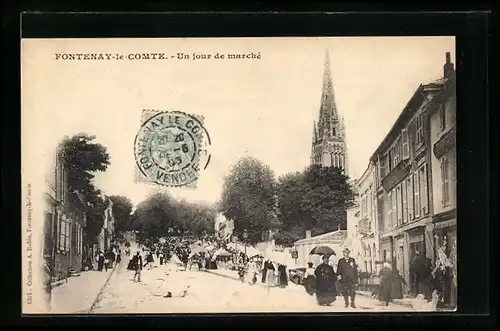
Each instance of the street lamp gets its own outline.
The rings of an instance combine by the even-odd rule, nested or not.
[[[245,257],[247,253],[247,242],[248,234],[246,228],[243,233],[243,237],[245,241]]]

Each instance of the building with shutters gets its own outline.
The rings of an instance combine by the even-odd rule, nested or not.
[[[432,160],[434,155],[431,137],[431,111],[436,105],[445,85],[446,79],[442,78],[427,84],[423,84],[418,87],[402,111],[391,129],[369,160],[375,165],[375,186],[377,201],[377,213],[380,241],[380,251],[381,259],[392,263],[393,268],[397,268],[404,277],[407,283],[410,283],[409,263],[418,251],[423,256],[433,259],[435,254],[433,225],[433,181]],[[449,65],[445,65],[444,76],[448,74]]]
[[[321,165],[326,167],[333,166],[343,169],[344,173],[348,176],[348,157],[345,131],[344,118],[339,115],[336,104],[335,99],[328,52],[326,52],[325,59],[322,91],[319,115],[318,121],[313,123],[313,133],[311,157],[311,164]]]
[[[70,191],[68,187],[68,177],[67,166],[64,162],[59,149],[55,154],[52,164],[46,173],[45,184],[44,236],[43,237],[43,249],[44,261],[48,275],[47,280],[54,281],[66,278],[82,270],[83,256],[83,237],[86,224],[85,204],[82,198],[79,194]]]
[[[432,179],[433,202],[432,223],[428,227],[433,230],[434,250],[434,261],[439,260],[440,250],[442,250],[453,266],[453,273],[447,275],[449,284],[447,284],[444,297],[444,302],[452,307],[456,305],[457,273],[457,248],[456,243],[457,239],[456,220],[457,195],[456,190],[457,175],[456,170],[456,89],[454,66],[450,59],[450,54],[447,52],[444,70],[443,88],[434,98],[434,103],[429,107],[430,125],[430,137],[432,169]]]

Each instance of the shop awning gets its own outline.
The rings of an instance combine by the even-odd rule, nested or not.
[[[450,227],[456,226],[456,218],[455,218],[435,223],[434,224],[434,229],[444,229]]]

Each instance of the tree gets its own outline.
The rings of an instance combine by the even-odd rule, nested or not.
[[[252,157],[244,157],[238,161],[236,165],[231,169],[229,174],[225,179],[220,206],[222,213],[226,218],[234,220],[235,226],[234,233],[242,240],[244,230],[247,230],[248,238],[248,242],[252,244],[256,243],[260,241],[263,233],[278,226],[276,215],[277,200],[276,197],[276,183],[274,174],[270,167],[261,163],[260,161]]]
[[[127,197],[114,195],[109,197],[113,203],[112,209],[113,215],[115,219],[115,231],[125,231],[129,230],[131,220],[131,216],[133,205],[131,201]]]
[[[205,232],[209,233],[214,231],[214,224],[216,215],[216,211],[213,207],[199,203],[184,201],[186,200],[177,201],[167,194],[161,193],[157,193],[150,196],[138,205],[136,210],[131,217],[130,229],[144,231],[148,237],[160,237],[168,234],[170,229],[175,231],[186,232],[196,235],[200,235]]]
[[[335,230],[339,227],[346,229],[346,209],[354,202],[354,193],[348,179],[339,168],[331,167],[324,167],[313,165],[301,172],[288,174],[279,178],[278,185],[279,218],[282,225],[282,230],[275,238],[277,243],[288,244],[304,237],[305,230],[311,230],[312,234],[316,235]]]
[[[70,138],[65,136],[59,147],[60,152],[68,172],[68,186],[69,190],[81,194],[87,205],[87,232],[91,235],[97,235],[100,231],[103,225],[104,219],[103,215],[104,211],[107,206],[106,202],[102,199],[100,190],[96,188],[92,182],[94,176],[91,172],[101,171],[105,171],[110,163],[110,157],[106,149],[103,145],[91,142],[96,138],[84,133],[80,133]]]
[[[168,229],[174,227],[176,215],[175,208],[175,202],[173,198],[166,194],[161,193],[157,193],[150,196],[138,205],[132,217],[134,221],[133,226],[134,230],[144,231],[148,237],[157,237],[162,236],[168,233]]]

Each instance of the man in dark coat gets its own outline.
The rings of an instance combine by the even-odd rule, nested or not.
[[[350,305],[352,308],[356,308],[355,303],[355,288],[358,282],[358,267],[353,257],[349,257],[350,251],[347,247],[343,251],[343,258],[339,259],[337,269],[337,273],[339,277],[339,281],[342,287],[342,292],[344,299],[346,309],[349,305],[349,296],[351,299],[351,303]]]
[[[135,271],[133,279],[135,281],[141,282],[141,272],[143,268],[143,261],[142,256],[141,256],[139,251],[138,251],[131,261],[131,269]]]
[[[335,281],[337,280],[337,276],[333,268],[329,264],[329,256],[325,255],[322,258],[323,262],[317,267],[315,271],[316,283],[316,296],[318,304],[322,306],[325,306],[329,305],[335,301],[337,293],[336,294]]]

